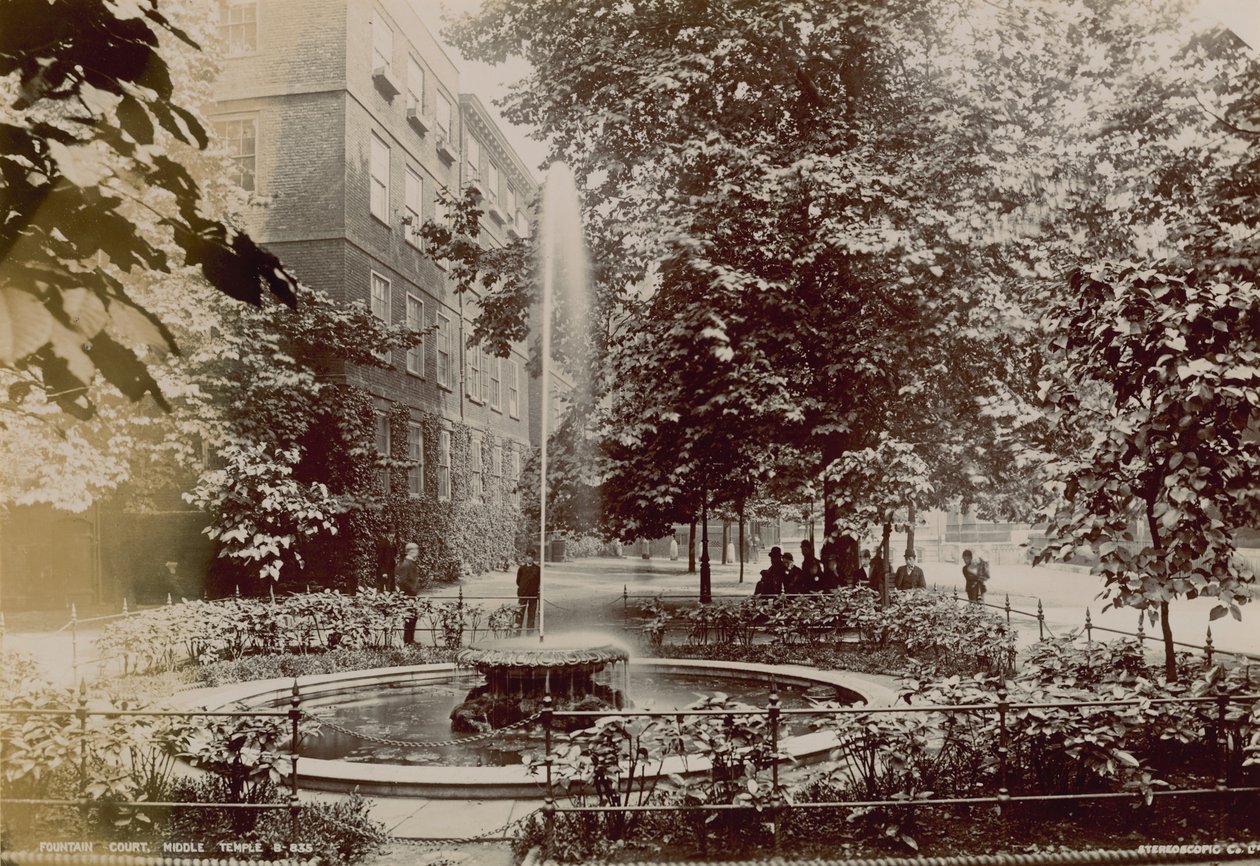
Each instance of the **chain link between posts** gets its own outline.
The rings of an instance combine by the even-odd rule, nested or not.
[[[504,824],[473,836],[458,838],[445,838],[419,839],[386,834],[390,842],[416,848],[433,849],[451,846],[509,839],[508,831],[533,817],[541,809],[534,809],[524,815],[510,820]],[[330,819],[332,823],[356,834],[362,833],[362,827],[357,827],[336,819]]]
[[[459,745],[492,739],[506,732],[524,727],[541,718],[544,712],[540,710],[532,715],[512,724],[490,731],[466,737],[439,741],[424,741],[397,739],[376,736],[360,732],[320,717],[308,713],[304,714],[306,718],[325,728],[372,743],[403,748],[436,748]]]

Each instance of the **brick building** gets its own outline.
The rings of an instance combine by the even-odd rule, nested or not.
[[[275,253],[305,282],[344,302],[365,304],[381,319],[427,331],[421,346],[390,358],[391,370],[348,366],[335,371],[346,383],[370,394],[378,414],[374,446],[380,454],[400,453],[399,435],[406,435],[405,455],[420,465],[407,473],[413,508],[458,510],[499,497],[504,505],[516,505],[515,481],[531,447],[531,385],[525,369],[526,345],[516,345],[507,359],[466,347],[480,305],[476,290],[457,294],[445,269],[425,256],[419,228],[425,220],[441,220],[451,202],[473,186],[483,198],[480,243],[499,247],[529,232],[527,208],[536,198],[537,184],[476,95],[460,93],[458,70],[406,0],[220,0],[220,26],[227,54],[207,115],[235,157],[238,181],[268,203],[250,227],[254,236]],[[443,547],[464,572],[503,561],[502,550],[487,559],[466,550],[478,540],[474,531],[459,545]],[[425,548],[436,539],[417,538]]]

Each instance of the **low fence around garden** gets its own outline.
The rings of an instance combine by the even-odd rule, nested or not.
[[[995,806],[999,817],[1020,804],[1195,798],[1212,802],[1222,821],[1240,804],[1236,798],[1260,793],[1254,766],[1260,745],[1260,692],[1231,690],[1218,678],[1211,693],[1090,700],[1043,700],[1028,691],[1014,697],[1001,682],[994,691],[953,686],[921,695],[927,702],[883,707],[853,706],[783,707],[773,691],[764,707],[710,701],[682,710],[585,711],[556,709],[552,694],[543,696],[542,710],[527,722],[538,722],[543,754],[531,762],[545,803],[540,809],[464,841],[496,839],[540,829],[545,854],[554,844],[559,822],[581,815],[598,816],[612,833],[625,833],[637,816],[648,813],[702,814],[754,813],[770,825],[768,845],[778,852],[782,832],[796,814],[817,810],[886,810],[890,821],[902,821],[907,810]],[[303,813],[314,806],[301,800],[301,740],[325,721],[304,710],[299,683],[295,678],[288,708],[269,710],[160,710],[94,706],[82,687],[75,706],[0,707],[8,753],[0,806],[103,808],[132,810],[205,809],[287,812],[289,845],[272,852],[311,853],[299,839]],[[151,737],[151,748],[173,748],[206,771],[255,777],[260,766],[281,771],[283,796],[278,802],[142,799],[132,790],[105,785],[110,773],[100,767],[104,739],[99,721],[142,720],[183,730],[180,720],[225,720],[210,736]],[[830,776],[835,791],[867,792],[863,795],[802,799],[800,784],[784,781],[783,725],[793,718],[814,718],[835,735]],[[14,796],[13,749],[34,725],[59,738],[66,762],[76,767],[77,797]],[[902,766],[929,762],[962,742],[973,743],[973,776],[954,779],[953,789],[938,794],[939,778]],[[1170,743],[1198,751],[1196,775],[1182,774],[1192,784],[1177,788],[1159,779],[1152,764]],[[1117,720],[1131,723],[1126,739],[1096,742],[1081,756],[1063,748],[1082,731],[1115,728]],[[1030,766],[1047,760],[1084,767],[1086,778],[1054,786],[1030,771]],[[662,780],[646,773],[656,759],[674,755],[696,763],[695,772]],[[441,743],[399,740],[417,748],[478,740],[502,733],[494,731]],[[655,727],[657,737],[649,742],[635,722]],[[583,720],[580,732],[566,735],[566,720]],[[1146,742],[1150,754],[1139,753],[1131,743]],[[375,736],[335,726],[371,742]],[[266,730],[261,740],[241,735]],[[918,719],[913,725],[880,721]]]

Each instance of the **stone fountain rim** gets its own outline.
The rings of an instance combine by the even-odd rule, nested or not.
[[[340,791],[356,789],[365,794],[443,799],[539,799],[545,794],[541,777],[531,776],[523,765],[499,767],[478,767],[447,765],[423,766],[356,762],[300,757],[297,763],[300,787]],[[295,683],[304,696],[374,686],[395,686],[443,680],[460,669],[454,662],[417,665],[250,681],[182,692],[172,697],[173,708],[218,710],[263,704],[272,709],[290,699]],[[824,671],[809,667],[724,661],[718,665],[708,660],[639,658],[630,660],[631,668],[648,668],[664,672],[740,674],[773,677],[783,683],[835,685],[860,695],[870,707],[892,706],[897,696],[891,689],[850,671]],[[807,759],[834,748],[838,743],[831,732],[816,732],[785,738],[780,744],[781,750],[797,759]],[[707,773],[707,763],[693,758],[685,768],[679,758],[668,758],[659,775]]]

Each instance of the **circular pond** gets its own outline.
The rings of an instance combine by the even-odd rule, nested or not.
[[[480,679],[478,673],[449,664],[433,664],[302,677],[296,679],[301,708],[313,717],[333,719],[357,735],[338,734],[326,727],[305,749],[297,763],[298,781],[302,787],[344,791],[356,789],[365,794],[477,800],[498,798],[531,799],[543,796],[543,781],[520,762],[521,751],[539,748],[538,740],[500,731],[481,744],[464,743],[457,754],[427,747],[391,746],[363,738],[434,741],[460,738],[450,732],[448,713]],[[679,709],[706,695],[720,693],[753,706],[765,706],[772,686],[785,706],[808,706],[807,694],[826,700],[880,706],[891,705],[895,695],[888,689],[858,675],[802,667],[676,659],[634,659],[627,665],[628,691],[637,709]],[[187,692],[180,696],[181,705],[217,709],[243,706],[259,708],[288,707],[296,681],[287,677]],[[833,733],[808,731],[808,722],[799,722],[780,743],[781,750],[800,762],[820,759],[836,744]],[[706,771],[703,761],[692,760],[685,766],[673,757],[661,768],[662,774]]]

